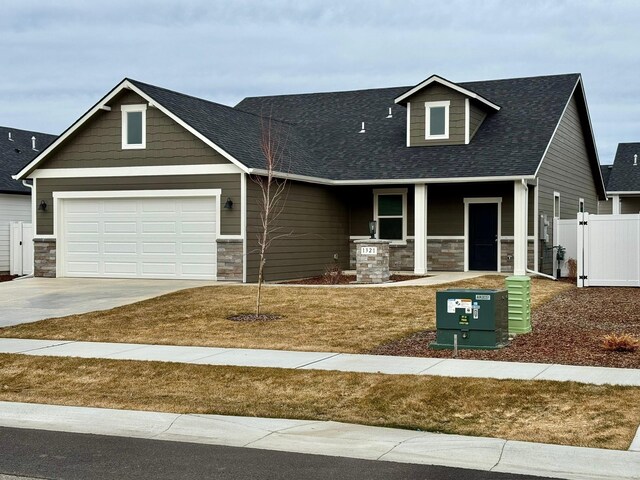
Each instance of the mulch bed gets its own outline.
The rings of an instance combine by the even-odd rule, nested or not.
[[[610,352],[602,348],[603,335],[627,333],[640,339],[640,288],[631,288],[593,287],[569,290],[534,311],[532,315],[533,332],[517,336],[508,347],[498,350],[459,350],[457,358],[549,363],[611,367],[640,368],[640,352]],[[423,331],[403,339],[377,347],[369,353],[377,354],[448,358],[452,356],[452,350],[431,350],[428,346],[435,338],[435,331]]]
[[[297,280],[282,282],[280,283],[284,284],[309,285],[331,285],[323,274],[319,276]],[[425,278],[425,276],[419,275],[401,275],[393,274],[389,277],[391,282],[398,282],[416,279]],[[336,285],[345,285],[350,284],[356,281],[356,275],[341,275],[340,279],[335,283],[332,284]]]
[[[282,315],[272,314],[261,314],[257,315],[254,313],[247,313],[227,317],[228,320],[239,322],[257,322],[272,321],[277,320],[282,318]]]
[[[18,275],[0,275],[0,282],[10,281],[18,277],[16,276]]]

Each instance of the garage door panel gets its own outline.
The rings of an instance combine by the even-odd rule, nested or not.
[[[101,276],[119,278],[177,278],[216,279],[216,203],[214,197],[188,197],[184,198],[103,199],[72,199],[63,201],[64,274],[70,276]]]

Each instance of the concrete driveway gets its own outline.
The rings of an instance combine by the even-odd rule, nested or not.
[[[27,278],[0,283],[0,327],[8,326],[50,318],[113,308],[183,289],[217,284],[216,282],[184,280],[109,279],[67,278],[50,279],[46,278]]]

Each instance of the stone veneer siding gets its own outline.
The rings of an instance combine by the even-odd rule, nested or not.
[[[239,239],[217,239],[217,280],[222,281],[243,281],[243,241]]]
[[[366,240],[356,240],[356,271],[358,283],[383,283],[389,281],[390,275],[389,265],[390,249],[389,247],[390,241],[373,239]],[[360,250],[364,247],[372,247],[377,249],[376,254],[362,254]]]
[[[56,278],[56,239],[34,239],[34,277],[43,277]]]
[[[513,272],[513,264],[514,240],[506,240],[502,239],[501,242],[501,272]],[[527,268],[533,269],[534,265],[534,240],[528,240],[528,251]]]
[[[409,238],[405,244],[390,244],[389,249],[389,266],[391,271],[414,271],[414,240]],[[354,240],[350,240],[350,270],[356,270],[356,260],[357,248]]]
[[[427,238],[427,270],[442,271],[464,271],[464,239],[431,239]]]

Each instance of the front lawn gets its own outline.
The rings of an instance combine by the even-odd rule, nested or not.
[[[625,450],[629,447],[640,419],[640,388],[589,385],[566,382],[468,379],[406,375],[394,375],[177,364],[154,362],[45,357],[0,354],[0,400],[9,401],[185,413],[217,414],[299,419],[327,420],[455,434],[494,437],[516,440]]]
[[[282,319],[266,322],[235,322],[228,320],[228,316],[254,311],[255,286],[217,286],[189,289],[106,311],[94,312],[10,327],[0,330],[0,337],[52,339],[67,339],[89,341],[276,349],[362,353],[418,332],[435,328],[435,291],[447,288],[504,288],[504,276],[487,276],[464,281],[435,286],[366,288],[352,288],[269,286],[263,289],[263,312],[283,315]],[[533,307],[538,307],[564,291],[574,288],[570,285],[542,279],[533,279]]]

